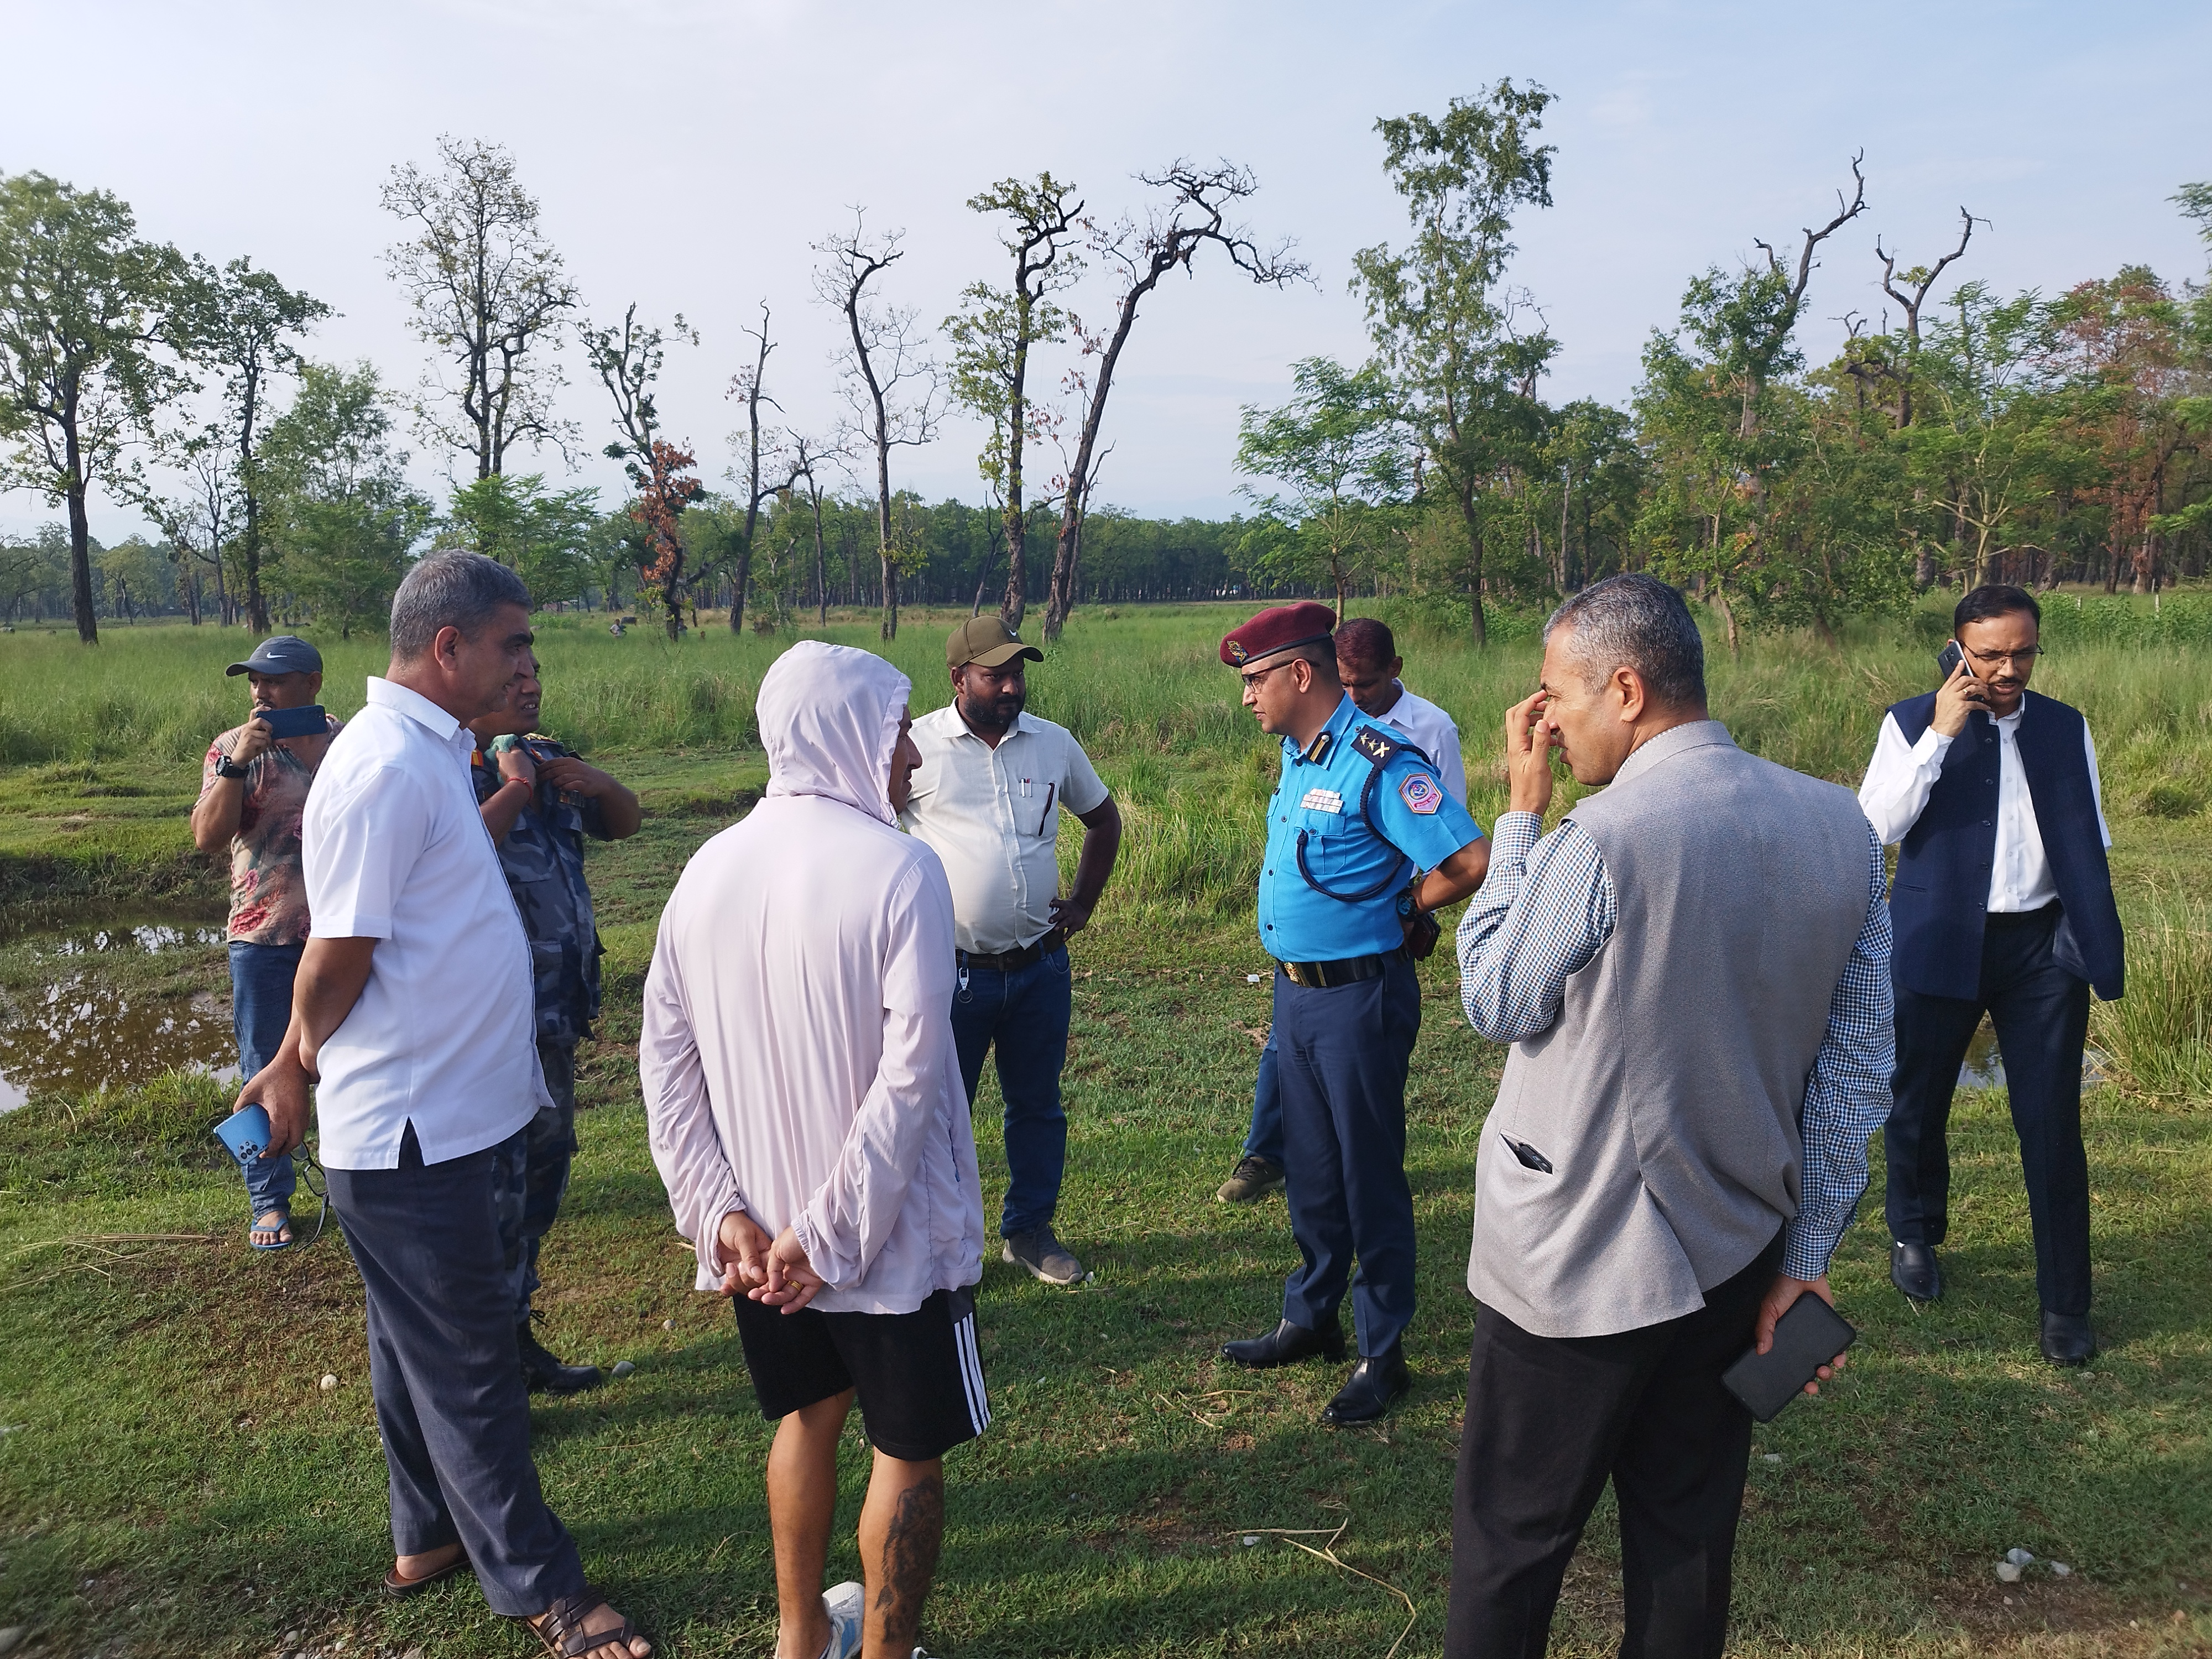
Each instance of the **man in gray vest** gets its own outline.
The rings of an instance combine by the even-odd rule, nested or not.
[[[1480,1142],[1469,1286],[1479,1300],[1455,1498],[1453,1577],[1445,1651],[1455,1659],[1541,1659],[1566,1563],[1608,1476],[1620,1503],[1627,1651],[1654,1659],[1719,1659],[1752,1421],[1718,1379],[1804,1293],[1830,1298],[1826,1265],[1867,1182],[1866,1144],[1888,1115],[1893,1044],[1889,926],[1881,845],[1850,793],[1745,754],[1706,713],[1701,638],[1679,592],[1649,576],[1630,574],[1596,584],[1564,604],[1547,623],[1540,690],[1505,718],[1510,810],[1497,820],[1490,872],[1458,932],[1463,1000],[1476,1029],[1514,1047]],[[1587,794],[1544,836],[1555,746]]]

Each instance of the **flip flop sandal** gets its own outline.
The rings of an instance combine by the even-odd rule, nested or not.
[[[255,1251],[272,1251],[288,1249],[296,1241],[296,1237],[276,1239],[266,1243],[255,1241],[252,1236],[255,1231],[280,1232],[290,1227],[291,1220],[289,1210],[274,1212],[283,1218],[272,1227],[263,1227],[258,1220],[249,1225],[249,1247]]]
[[[639,1632],[626,1617],[617,1626],[601,1632],[586,1632],[583,1621],[591,1613],[606,1605],[605,1599],[588,1587],[580,1594],[561,1598],[542,1614],[523,1620],[556,1659],[595,1659],[605,1650],[611,1650],[611,1659],[631,1659],[629,1644]]]
[[[472,1563],[464,1550],[445,1565],[427,1574],[416,1577],[402,1577],[395,1568],[387,1570],[383,1578],[381,1587],[384,1596],[397,1600],[410,1597],[464,1571],[472,1571]]]

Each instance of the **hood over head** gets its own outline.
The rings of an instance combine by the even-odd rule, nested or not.
[[[763,678],[756,702],[757,722],[769,767],[769,796],[816,795],[829,797],[890,825],[897,822],[888,795],[889,772],[902,714],[910,702],[911,681],[887,661],[863,649],[803,640],[780,656]]]

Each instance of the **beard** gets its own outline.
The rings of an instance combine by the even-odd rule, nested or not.
[[[988,699],[972,698],[963,691],[959,697],[960,710],[964,720],[974,728],[1000,731],[1008,729],[1024,708],[1025,694],[1008,694]]]

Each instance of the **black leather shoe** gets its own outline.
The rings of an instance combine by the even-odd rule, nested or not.
[[[1941,1273],[1933,1246],[1893,1241],[1891,1261],[1891,1276],[1893,1283],[1907,1297],[1917,1302],[1932,1303],[1941,1299],[1943,1287]]]
[[[2040,1348],[2045,1358],[2055,1364],[2069,1367],[2086,1365],[2098,1352],[2094,1333],[2087,1316],[2057,1314],[2046,1310],[2041,1315]]]
[[[517,1342],[522,1368],[529,1392],[549,1391],[563,1394],[580,1392],[599,1385],[603,1376],[597,1366],[566,1364],[539,1343],[528,1320],[518,1326]]]
[[[1384,1354],[1360,1358],[1340,1390],[1321,1413],[1321,1421],[1330,1425],[1346,1425],[1378,1419],[1386,1413],[1393,1401],[1409,1391],[1412,1381],[1400,1346],[1395,1345]]]
[[[1307,1329],[1285,1319],[1271,1333],[1261,1337],[1224,1343],[1220,1351],[1223,1357],[1237,1364],[1252,1369],[1271,1368],[1296,1363],[1316,1357],[1340,1362],[1346,1355],[1346,1344],[1340,1328],[1334,1325],[1323,1330]]]

